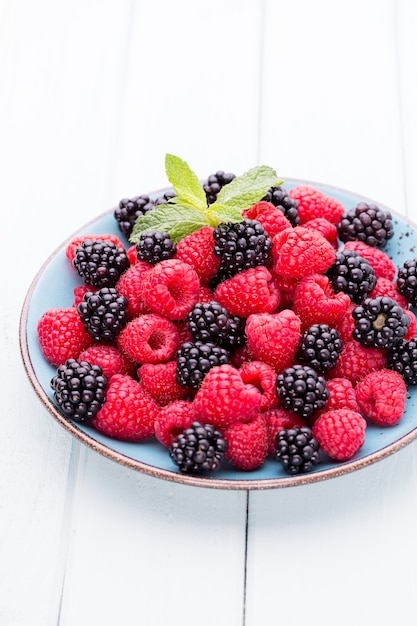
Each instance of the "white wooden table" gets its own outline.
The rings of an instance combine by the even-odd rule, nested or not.
[[[156,0],[0,0],[0,43],[1,273],[3,278],[1,304],[0,537],[0,625],[5,626],[122,626],[167,624],[249,626],[277,623],[329,626],[342,624],[411,626],[416,623],[417,495],[417,442],[378,463],[339,478],[302,487],[250,492],[198,488],[167,482],[127,469],[83,446],[52,419],[38,401],[25,374],[19,353],[18,324],[23,300],[34,275],[49,254],[71,233],[124,198],[165,186],[164,156],[167,151],[183,157],[202,178],[220,168],[239,174],[260,162],[275,167],[279,175],[329,183],[370,197],[417,221],[417,42],[417,3],[413,0],[315,0],[213,0],[209,2]]]

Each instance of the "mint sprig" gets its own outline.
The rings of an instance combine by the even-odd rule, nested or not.
[[[199,179],[186,162],[174,155],[167,154],[165,158],[166,173],[176,195],[165,204],[159,205],[144,215],[137,218],[129,240],[133,245],[139,241],[141,233],[152,230],[167,232],[175,244],[187,235],[204,226],[210,225],[215,227],[221,222],[238,222],[242,220],[242,212],[264,197],[270,187],[280,184],[284,181],[279,181],[275,170],[267,166],[258,166],[249,170],[242,175],[235,178],[221,189],[214,204],[208,205],[204,189]]]

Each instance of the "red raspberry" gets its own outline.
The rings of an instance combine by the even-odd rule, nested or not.
[[[88,292],[93,292],[97,291],[98,288],[96,288],[90,285],[84,284],[76,286],[73,290],[74,298],[73,303],[73,307],[76,308],[80,302],[82,302],[84,295]]]
[[[178,242],[175,257],[190,265],[197,273],[201,284],[206,284],[216,275],[220,265],[220,259],[214,255],[214,246],[215,242],[213,236],[214,227],[206,226],[186,236]]]
[[[352,333],[355,327],[355,322],[352,313],[353,309],[357,306],[355,303],[351,303],[346,310],[342,318],[335,326],[336,329],[343,344],[353,340]]]
[[[262,399],[260,391],[252,385],[244,383],[238,370],[228,364],[213,367],[206,375],[194,399],[195,414],[198,421],[211,424],[216,428],[222,429],[237,421],[249,421],[259,410]]]
[[[376,285],[368,297],[373,298],[380,296],[387,296],[396,301],[404,310],[408,310],[408,302],[406,298],[401,294],[397,291],[396,284],[391,280],[380,276],[377,280]]]
[[[329,395],[324,409],[313,416],[315,420],[317,419],[320,414],[331,410],[335,410],[345,408],[358,412],[359,408],[357,403],[355,390],[350,380],[343,378],[334,378],[326,381],[326,385]]]
[[[100,366],[104,374],[108,380],[115,374],[125,374],[133,376],[136,366],[134,362],[130,360],[127,356],[123,354],[114,346],[101,344],[95,344],[85,350],[79,355],[78,359],[87,361],[91,364],[96,364]]]
[[[48,362],[54,366],[58,366],[64,363],[70,358],[78,359],[78,354],[93,344],[93,339],[86,331],[79,315],[76,309],[72,307],[70,308],[57,308],[51,309],[43,313],[37,324],[37,334],[41,352]]]
[[[309,220],[302,225],[306,228],[318,232],[336,249],[338,248],[338,236],[337,229],[336,225],[330,222],[324,217],[319,217]]]
[[[319,324],[324,323],[334,328],[340,322],[349,306],[351,302],[349,296],[343,292],[335,293],[327,276],[320,274],[314,274],[301,280],[295,290],[293,306],[294,312],[300,317],[303,330],[315,323]]]
[[[165,406],[161,409],[155,422],[155,435],[159,442],[165,446],[170,447],[176,437],[192,424],[195,419],[194,406],[192,402],[181,400],[177,400]]]
[[[261,361],[250,361],[243,364],[239,371],[242,379],[245,384],[251,384],[258,388],[262,395],[260,410],[261,412],[274,407],[277,405],[278,401],[275,391],[276,374],[274,369],[267,364]]]
[[[262,466],[266,458],[268,450],[268,437],[265,419],[261,413],[255,415],[247,422],[236,422],[230,425],[223,433],[228,446],[226,451],[225,456],[237,469],[244,471],[251,471],[257,469]]]
[[[319,416],[312,428],[313,435],[317,440],[323,452],[328,455],[331,459],[342,462],[351,459],[363,445],[364,441],[366,426],[366,421],[359,413],[350,409],[339,409],[326,412]]]
[[[178,331],[179,335],[179,339],[178,346],[180,346],[184,343],[191,341],[192,343],[193,339],[191,332],[189,331],[187,318],[183,320],[175,321],[174,323]]]
[[[277,234],[273,239],[272,256],[274,263],[274,269],[276,273],[288,278],[302,278],[311,274],[316,273],[320,274],[326,271],[335,261],[335,249],[319,232],[298,226],[294,228],[289,228]]]
[[[152,265],[142,261],[137,260],[137,262],[129,267],[120,277],[116,285],[116,288],[120,295],[123,295],[128,301],[127,313],[129,318],[131,319],[145,313],[149,313],[149,309],[145,303],[143,296],[144,282],[148,272],[152,269]]]
[[[271,239],[278,233],[293,226],[285,216],[283,212],[272,204],[266,201],[260,201],[248,209],[243,211],[242,216],[246,218],[260,222]]]
[[[199,303],[208,302],[214,300],[214,294],[212,290],[206,285],[202,285],[199,290],[198,301]]]
[[[230,363],[238,369],[244,365],[244,364],[254,360],[254,357],[249,348],[246,342],[244,345],[240,347],[233,351],[230,358]]]
[[[159,413],[159,407],[155,402],[143,389],[139,383],[129,376],[116,373],[111,379],[106,394],[106,399],[102,407],[94,417],[93,424],[98,430],[111,437],[123,440],[136,441],[154,436],[154,423]]]
[[[355,387],[358,382],[368,374],[373,371],[379,370],[386,367],[386,358],[383,352],[376,348],[365,348],[353,339],[344,344],[341,354],[339,356],[335,367],[327,373],[328,378],[347,378],[352,384]]]
[[[136,244],[132,244],[126,251],[126,254],[128,258],[131,265],[133,265],[138,261]]]
[[[200,285],[199,279],[197,273],[189,264],[177,259],[170,259],[161,262],[154,266],[152,270],[147,272],[143,284],[143,296],[145,303],[153,313],[159,314],[164,316],[171,320],[179,320],[185,317],[187,313],[191,310],[198,300]]]
[[[298,415],[279,407],[276,407],[268,410],[262,413],[266,421],[268,437],[268,455],[275,456],[275,443],[277,434],[282,430],[289,429],[295,427],[301,427],[306,426],[306,422]]]
[[[177,384],[176,379],[176,361],[168,361],[170,362],[157,364],[145,363],[139,368],[137,373],[139,381],[145,390],[160,406],[164,406],[177,400],[183,400],[188,394],[188,389]]]
[[[294,278],[287,278],[272,272],[277,287],[281,293],[281,299],[280,303],[279,308],[283,310],[283,309],[292,308],[294,299],[295,292],[296,288],[300,281],[300,279]]]
[[[273,368],[278,373],[290,366],[293,362],[300,338],[300,321],[296,314],[291,310],[288,309],[275,314],[261,314],[251,315],[248,319],[246,325],[246,333],[248,346],[255,359],[265,362]]]
[[[304,185],[300,185],[290,190],[288,194],[291,198],[297,201],[297,208],[299,219],[301,224],[318,217],[323,217],[333,224],[337,225],[341,219],[345,209],[341,203],[322,192],[310,186]]]
[[[372,372],[365,376],[357,385],[355,389],[357,402],[360,410],[363,415],[377,424],[383,426],[392,426],[398,423],[403,414],[406,400],[407,390],[404,380],[398,372],[387,369],[380,369],[382,370]]]
[[[353,241],[344,243],[344,250],[354,250],[368,262],[374,270],[375,276],[378,278],[386,278],[390,280],[394,280],[396,273],[396,267],[392,260],[388,256],[385,252],[378,248],[370,246],[360,241]]]
[[[252,314],[265,312],[266,313],[276,310],[280,302],[280,293],[270,272],[263,265],[243,271],[231,278],[226,280],[218,285],[214,294],[214,299],[222,305],[230,314],[245,318]]]
[[[153,314],[146,314],[135,318],[129,322],[120,333],[117,339],[118,348],[130,358],[138,363],[159,363],[171,360],[178,347],[179,341],[179,333],[174,323],[167,319],[159,315]]]
[[[124,245],[120,239],[116,235],[112,234],[95,234],[91,235],[76,236],[67,244],[66,251],[66,256],[69,260],[71,265],[75,257],[75,252],[78,246],[80,246],[83,241],[87,239],[103,241],[107,241],[112,243],[119,247],[124,249]]]

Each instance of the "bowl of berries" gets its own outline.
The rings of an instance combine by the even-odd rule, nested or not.
[[[271,167],[258,166],[238,176],[220,171],[201,181],[184,160],[168,153],[164,162],[170,187],[156,193],[127,198],[69,237],[46,261],[31,284],[20,317],[20,345],[25,370],[37,395],[48,411],[70,434],[113,461],[159,478],[199,486],[228,489],[262,489],[294,486],[336,477],[381,460],[417,438],[416,386],[417,382],[417,260],[412,252],[417,244],[416,228],[401,215],[360,195],[318,183],[280,178]]]

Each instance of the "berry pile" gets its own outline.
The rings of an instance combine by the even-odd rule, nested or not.
[[[154,199],[145,194],[121,201],[113,214],[121,239],[110,233],[73,238],[65,252],[80,284],[75,288],[73,306],[46,310],[38,321],[38,341],[44,357],[56,370],[51,382],[54,400],[67,418],[89,423],[105,435],[130,442],[155,438],[180,473],[208,473],[230,466],[246,472],[256,470],[270,458],[290,474],[307,473],[323,461],[343,462],[352,458],[362,447],[368,424],[392,426],[402,418],[408,385],[417,385],[417,321],[411,309],[417,302],[417,259],[411,259],[397,270],[383,248],[393,234],[391,214],[364,201],[348,212],[337,200],[306,184],[286,190],[285,183],[268,184],[251,196],[246,185],[245,194],[253,199],[236,214],[237,176],[218,171],[203,182],[199,201],[207,204],[211,220],[186,232],[166,220],[164,228],[157,229],[158,207],[182,206],[180,190]],[[227,185],[235,205],[227,220]],[[152,224],[134,237],[135,225]],[[216,224],[213,216],[219,203],[223,210]]]

